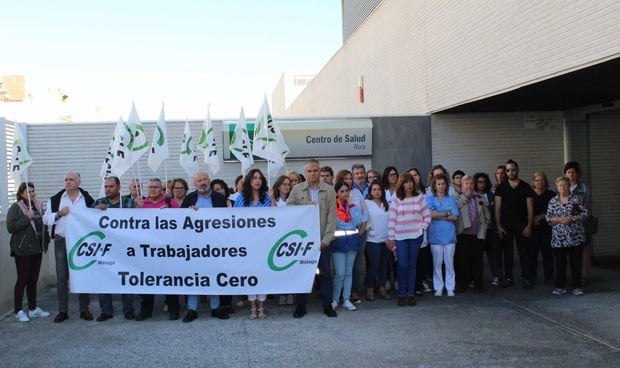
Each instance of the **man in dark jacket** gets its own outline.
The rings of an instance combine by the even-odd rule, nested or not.
[[[187,195],[181,205],[181,208],[191,208],[197,210],[200,208],[208,208],[227,207],[227,201],[225,197],[215,191],[211,191],[209,174],[203,172],[199,172],[193,176],[194,187],[197,189]],[[197,312],[199,297],[198,295],[189,295],[187,302],[188,311],[185,317],[183,318],[183,322],[191,322],[198,317]],[[225,309],[220,306],[220,296],[211,295],[210,300],[212,316],[222,319],[228,319],[229,315]]]
[[[64,189],[51,197],[47,205],[44,217],[44,223],[47,225],[53,225],[52,232],[52,236],[54,239],[57,282],[57,296],[59,308],[59,313],[55,318],[54,323],[59,323],[64,321],[69,318],[68,313],[68,286],[69,274],[66,243],[65,237],[67,222],[66,217],[73,208],[87,208],[92,206],[94,200],[87,192],[80,188],[81,180],[78,172],[69,172],[65,175],[64,182]],[[89,310],[90,294],[79,294],[79,300],[80,318],[88,321],[93,320],[93,316]]]

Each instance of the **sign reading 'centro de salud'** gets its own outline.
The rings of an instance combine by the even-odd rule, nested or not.
[[[372,121],[368,119],[324,119],[322,120],[275,120],[279,127],[290,150],[289,158],[330,157],[363,156],[372,156]],[[229,149],[230,141],[235,129],[236,121],[223,121],[224,160],[235,160]],[[248,121],[247,125],[250,139],[253,139],[254,121]]]

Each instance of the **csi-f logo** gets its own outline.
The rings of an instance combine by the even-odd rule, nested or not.
[[[96,263],[96,260],[90,258],[98,255],[103,257],[111,248],[112,244],[100,242],[106,237],[101,231],[94,231],[85,235],[76,242],[71,249],[68,257],[69,259],[69,264],[70,268],[77,271],[85,269]],[[86,257],[91,260],[81,265],[76,264],[75,259],[76,254],[81,259]]]
[[[308,234],[302,230],[294,230],[286,234],[276,241],[271,250],[268,257],[268,266],[274,271],[283,271],[291,267],[298,262],[297,257],[304,257],[313,246],[315,242],[304,242],[303,239],[307,237]]]

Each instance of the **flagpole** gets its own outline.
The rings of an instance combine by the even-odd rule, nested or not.
[[[28,169],[25,170],[25,175],[26,179],[25,181],[26,185],[25,188],[27,192],[28,202],[29,206],[29,210],[32,210],[31,198],[29,193],[28,180]]]
[[[168,186],[168,179],[167,162],[165,161],[164,160],[165,177],[166,189]],[[173,193],[169,193],[173,196],[171,197],[174,197]]]

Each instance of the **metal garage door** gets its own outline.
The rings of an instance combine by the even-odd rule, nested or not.
[[[618,182],[618,172],[615,166],[620,156],[618,152],[618,146],[620,135],[620,109],[604,112],[590,114],[588,118],[590,139],[589,149],[590,153],[591,187],[594,214],[599,217],[599,230],[594,239],[594,252],[596,256],[620,255],[620,248],[617,243],[620,236],[620,227],[617,220],[620,216],[620,186]]]

